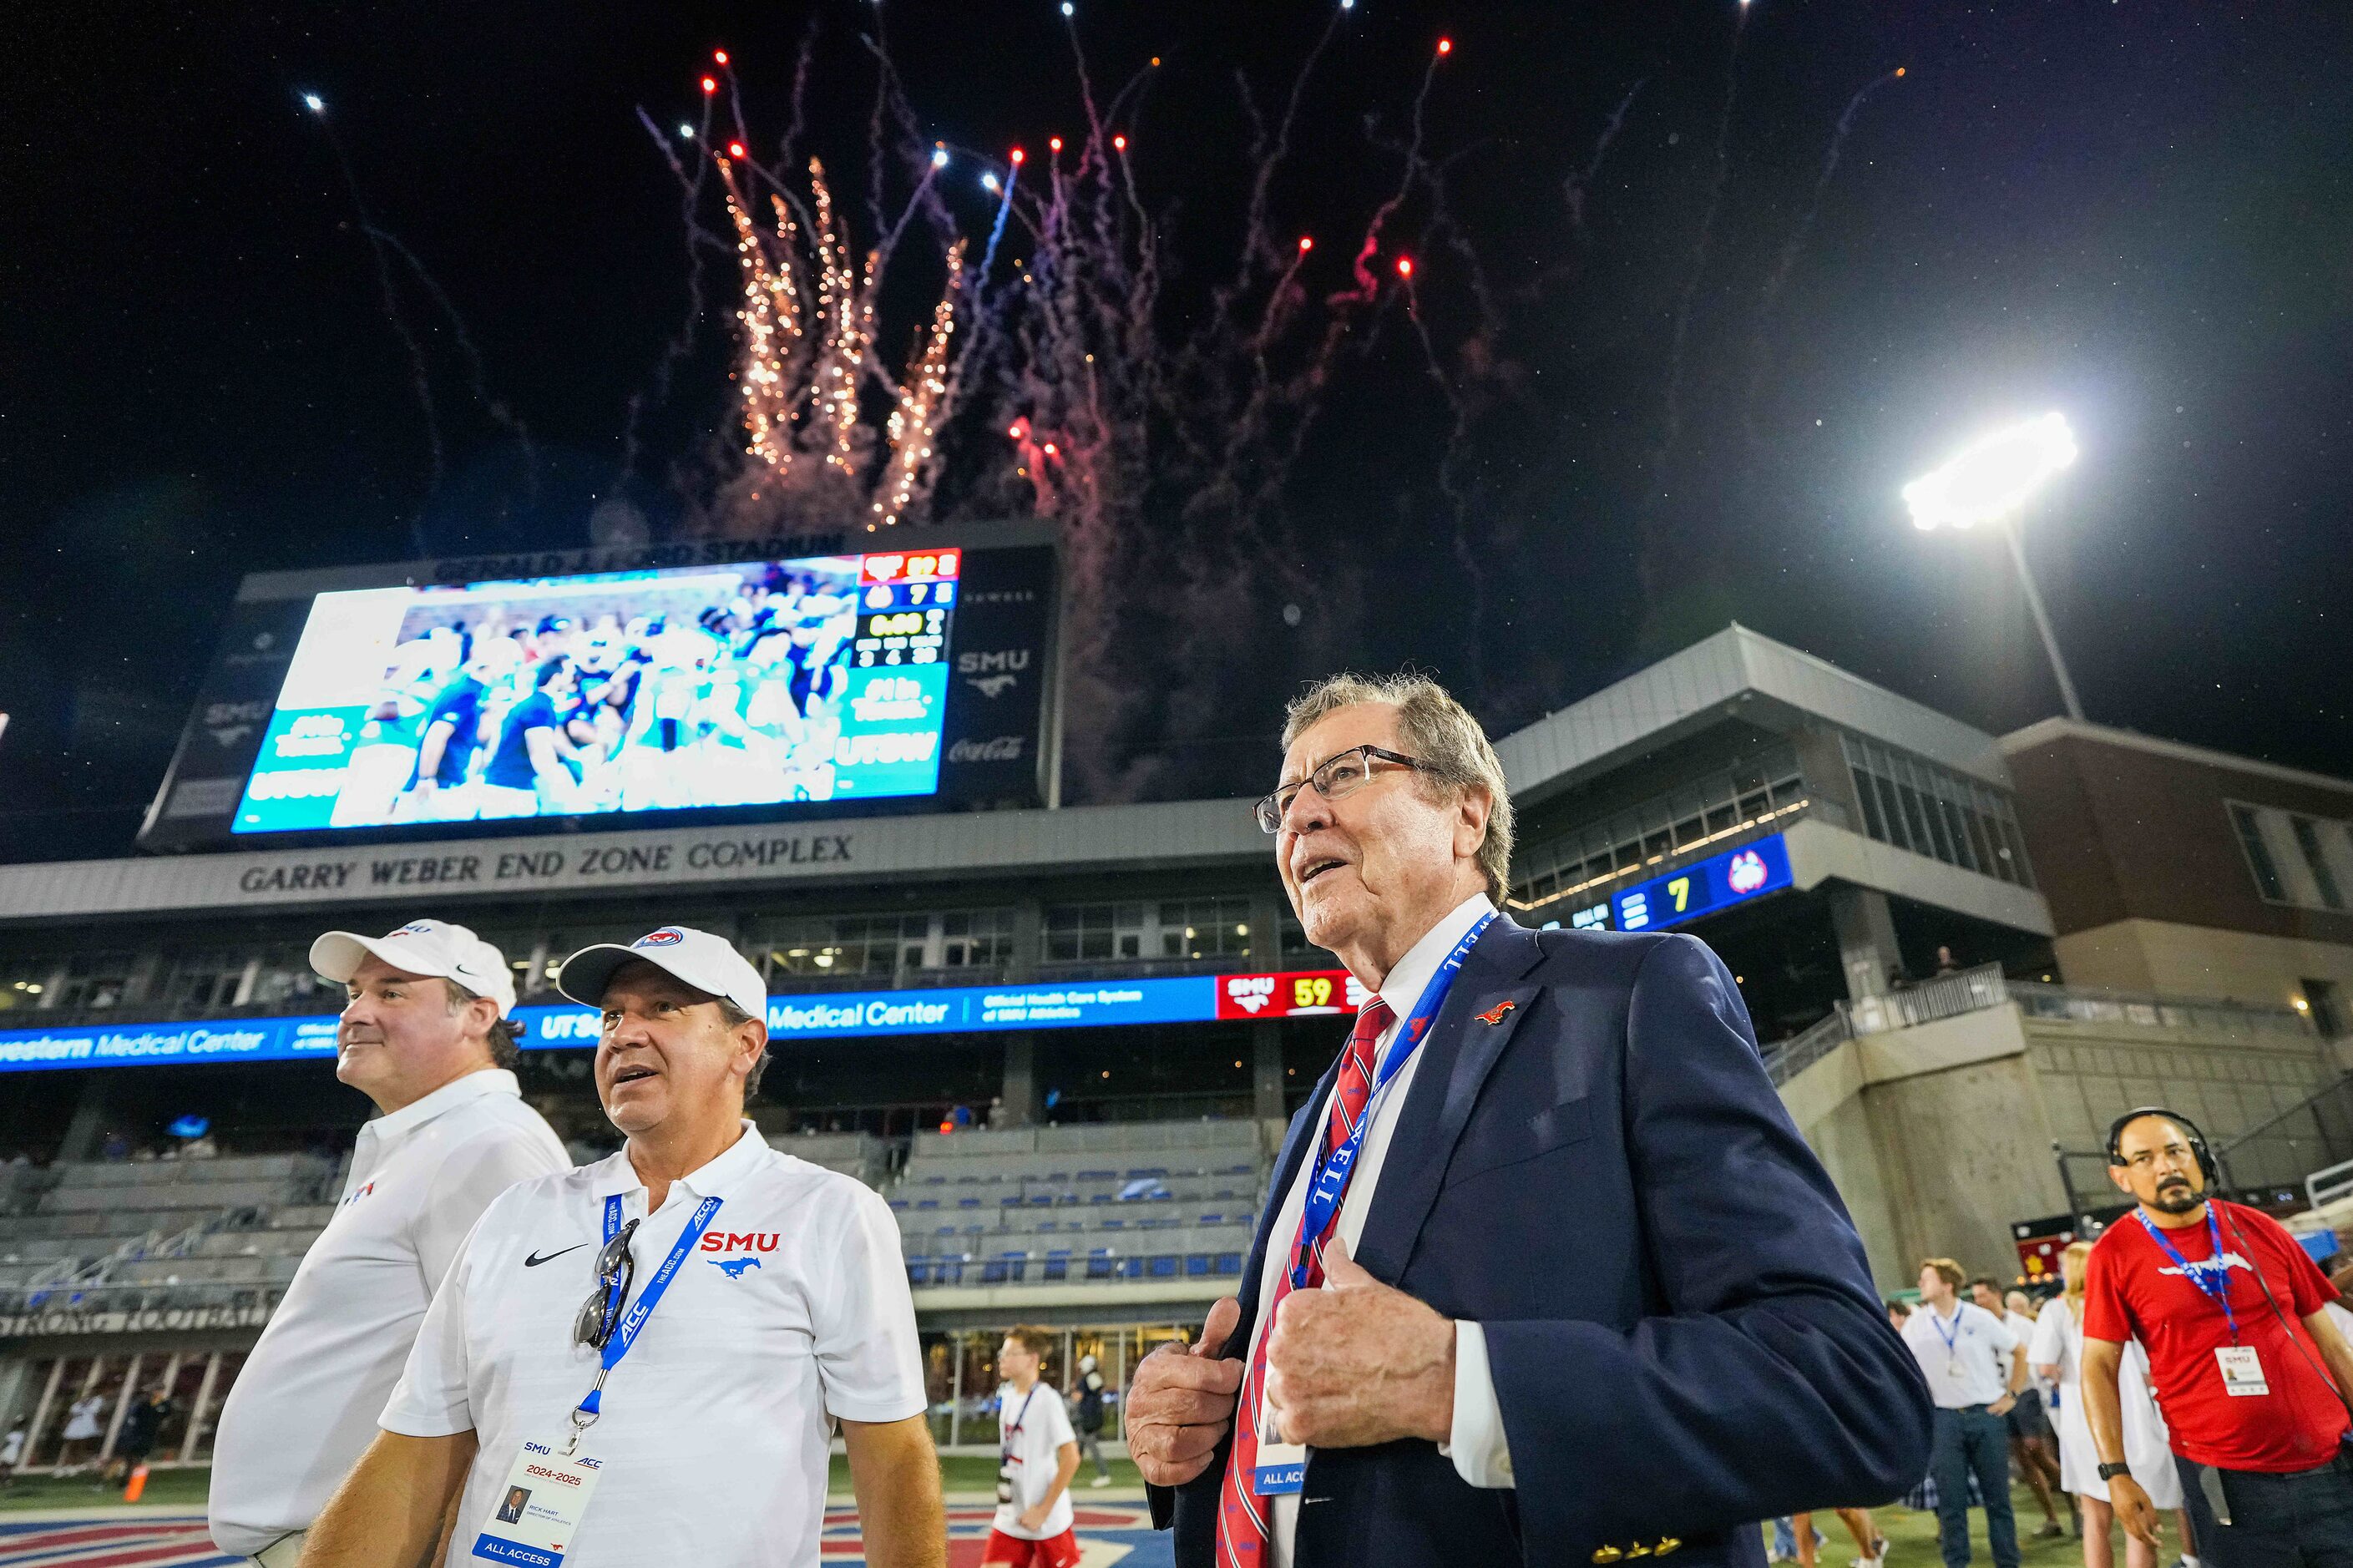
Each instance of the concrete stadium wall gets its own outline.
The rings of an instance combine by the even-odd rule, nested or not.
[[[2294,1005],[2306,978],[2330,981],[2353,994],[2353,947],[2338,942],[2130,918],[2060,936],[2052,943],[2060,970],[2071,984],[2126,991],[2227,999],[2272,1005]]]
[[[2100,1149],[2110,1119],[2131,1105],[2164,1102],[2196,1119],[2219,1143],[2263,1123],[2334,1081],[2339,1068],[2321,1043],[2281,1037],[2260,1043],[2194,1030],[2028,1018],[2007,1005],[1846,1043],[1783,1085],[1783,1102],[1846,1198],[1883,1291],[1911,1288],[1922,1256],[1952,1256],[1972,1272],[2013,1272],[2012,1222],[2067,1212],[2071,1205],[2051,1146],[2088,1153]],[[2072,1173],[2079,1193],[2096,1190],[2100,1163],[2078,1160]]]

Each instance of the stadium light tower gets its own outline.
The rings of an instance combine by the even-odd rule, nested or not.
[[[1967,531],[1981,523],[1996,526],[2007,542],[2029,607],[2044,645],[2069,717],[2083,722],[2084,714],[2023,551],[2018,520],[2028,501],[2050,479],[2073,463],[2079,449],[2063,415],[2054,412],[1978,440],[1932,472],[1905,487],[1902,492],[1916,527],[1926,532],[1943,527]]]

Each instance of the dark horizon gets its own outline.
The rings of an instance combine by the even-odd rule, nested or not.
[[[2313,4],[2226,18],[2184,3],[2070,4],[2005,16],[1768,0],[1677,7],[1366,4],[1348,16],[1308,86],[1293,156],[1270,188],[1272,227],[1319,236],[1312,293],[1345,289],[1350,248],[1388,189],[1435,39],[1452,41],[1428,99],[1428,148],[1447,173],[1400,207],[1379,259],[1413,256],[1412,289],[1386,279],[1324,394],[1272,525],[1119,541],[1137,562],[1182,561],[1198,583],[1107,577],[1108,683],[1155,694],[1090,729],[1101,788],[1141,795],[1256,793],[1287,691],[1330,666],[1418,664],[1452,684],[1500,733],[1736,620],[1995,733],[2058,712],[2058,697],[1999,541],[1914,531],[1896,490],[1992,423],[2063,409],[2084,451],[2031,512],[2026,542],[2092,721],[2342,776],[2353,769],[2353,677],[2327,614],[2353,590],[2345,448],[2353,429],[2352,16]],[[808,142],[863,198],[871,7],[828,3],[776,14],[716,4],[586,29],[551,7],[434,20],[368,9],[328,30],[272,14],[215,24],[132,6],[37,35],[20,110],[8,404],[0,416],[0,563],[16,589],[0,629],[0,852],[13,858],[127,853],[242,574],[582,544],[597,501],[623,495],[662,529],[692,524],[702,454],[730,429],[725,271],[627,479],[622,431],[688,301],[679,187],[635,115],[691,115],[711,48],[731,50],[752,128],[777,135],[806,21],[821,21]],[[1172,250],[1160,339],[1184,342],[1234,248],[1248,173],[1234,70],[1277,106],[1331,13],[1309,5],[1136,9],[1074,18],[1101,98],[1164,57],[1132,116],[1138,184]],[[889,47],[927,136],[955,146],[953,217],[969,234],[988,216],[969,153],[1083,132],[1064,25],[1050,3],[992,15],[892,0]],[[301,92],[320,93],[367,215],[396,242],[393,320],[353,195]],[[419,337],[444,458],[438,488],[401,325]],[[1220,554],[1234,541],[1280,555],[1281,580]],[[478,350],[491,407],[475,397],[457,321]],[[909,321],[886,321],[877,351],[902,363]]]

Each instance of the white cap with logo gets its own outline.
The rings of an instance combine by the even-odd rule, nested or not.
[[[493,999],[502,1018],[512,1013],[516,1001],[513,975],[500,950],[463,925],[429,919],[413,921],[383,937],[373,938],[344,931],[332,931],[315,939],[309,954],[312,970],[331,981],[347,983],[370,955],[407,974],[448,978],[476,994]]]
[[[692,928],[672,925],[656,929],[628,944],[596,944],[577,952],[564,962],[557,977],[557,989],[572,1001],[598,1009],[610,979],[622,965],[635,959],[649,963],[700,991],[726,999],[748,1016],[765,1022],[766,1000],[765,983],[758,972],[726,939]]]

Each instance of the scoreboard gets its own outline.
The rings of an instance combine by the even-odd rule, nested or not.
[[[1608,900],[1577,910],[1563,923],[1577,929],[1602,929],[1627,931],[1670,929],[1793,885],[1785,839],[1775,834],[1616,892]]]

